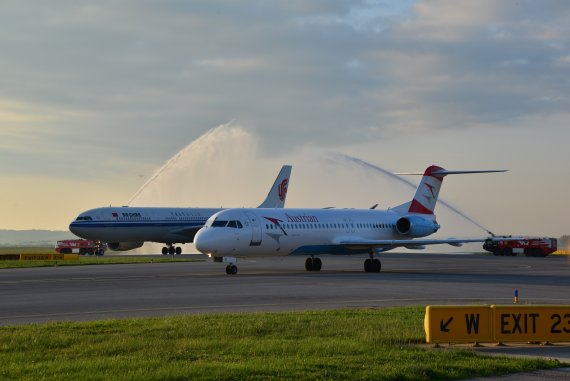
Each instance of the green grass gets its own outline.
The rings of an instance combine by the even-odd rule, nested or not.
[[[202,261],[202,259],[195,259],[184,257],[174,257],[170,256],[160,257],[130,257],[110,257],[104,256],[102,257],[81,257],[77,260],[31,260],[27,261],[7,260],[0,261],[0,269],[15,268],[45,267],[66,266],[96,265],[115,264],[130,264],[153,263],[189,262],[193,262]]]
[[[54,247],[0,247],[0,254],[17,254],[24,253],[45,254],[51,254],[55,253]]]
[[[351,310],[283,313],[215,314],[145,319],[114,320],[82,323],[57,323],[8,327],[0,327],[0,380],[284,380],[440,380],[461,379],[557,367],[561,364],[555,360],[514,359],[503,357],[483,357],[469,350],[449,350],[429,348],[421,345],[424,341],[423,324],[424,308],[412,308]]]
[[[189,256],[170,256],[152,257],[136,256],[130,257],[126,256],[114,257],[113,254],[107,254],[103,256],[82,256],[77,260],[28,260],[24,261],[14,260],[0,260],[0,269],[15,268],[43,267],[66,266],[96,265],[113,264],[127,264],[150,263],[190,262],[201,261],[201,259],[189,258]],[[53,248],[18,247],[20,248],[0,248],[0,254],[51,254],[55,253]]]

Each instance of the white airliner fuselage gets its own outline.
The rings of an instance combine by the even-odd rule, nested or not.
[[[356,245],[352,247],[347,243],[341,246],[340,243],[357,239],[362,242],[374,240],[402,240],[410,238],[398,231],[397,224],[402,215],[395,212],[367,209],[363,210],[353,209],[228,209],[222,213],[218,213],[207,221],[203,229],[199,231],[196,243],[198,250],[203,250],[214,256],[270,256],[293,255],[344,254],[369,253],[371,245]],[[422,237],[435,232],[439,227],[434,219],[426,219],[423,231],[415,237]],[[228,227],[228,223],[233,221],[241,222],[242,228]]]
[[[155,242],[172,244],[177,243],[187,243],[192,242],[196,233],[204,224],[209,217],[223,209],[219,208],[171,208],[149,207],[104,207],[89,210],[80,214],[70,225],[69,230],[81,238],[99,241],[108,242],[112,250],[130,250],[141,246],[145,242]]]
[[[181,248],[172,245],[193,242],[196,233],[205,223],[208,218],[223,209],[219,208],[180,208],[158,207],[104,207],[89,210],[80,214],[69,226],[70,231],[81,238],[97,241],[106,242],[109,249],[121,251],[131,250],[140,247],[146,242],[154,242],[167,244],[162,250],[162,254],[181,254]],[[261,207],[266,208],[283,208],[285,201],[292,167],[286,164],[282,168]]]
[[[481,242],[488,238],[474,239],[424,239],[435,232],[440,228],[433,213],[443,179],[446,175],[464,173],[497,172],[495,171],[448,171],[436,166],[426,168],[421,182],[412,201],[388,210],[362,209],[230,209],[219,212],[209,218],[204,226],[195,236],[195,243],[198,250],[215,258],[226,258],[225,262],[230,262],[225,271],[229,274],[238,273],[234,262],[236,257],[294,255],[303,255],[308,256],[305,266],[308,271],[317,271],[321,269],[321,260],[314,255],[327,254],[340,255],[368,253],[371,257],[364,262],[365,272],[379,272],[381,268],[380,261],[373,255],[398,247],[404,247],[412,249],[424,249],[425,245],[444,244],[459,246],[468,242]]]

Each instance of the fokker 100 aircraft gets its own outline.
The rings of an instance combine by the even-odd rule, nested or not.
[[[182,254],[182,248],[173,245],[193,242],[196,233],[204,224],[209,217],[224,209],[218,208],[178,208],[156,207],[104,207],[89,210],[82,213],[70,224],[69,230],[79,237],[96,241],[106,242],[109,249],[116,251],[125,251],[139,248],[146,242],[155,242],[167,244],[162,249],[162,254]],[[292,166],[284,165],[260,208],[284,208]]]
[[[425,171],[412,201],[387,210],[365,209],[277,209],[271,208],[249,209],[228,209],[214,214],[198,232],[194,241],[197,249],[218,261],[227,263],[226,274],[237,274],[236,257],[300,255],[308,256],[304,265],[307,271],[320,271],[323,262],[315,255],[324,254],[348,255],[353,254],[369,254],[369,258],[364,261],[364,271],[369,272],[381,272],[381,262],[375,255],[399,247],[411,249],[424,249],[426,245],[443,244],[458,246],[468,242],[481,242],[487,239],[428,239],[424,238],[438,231],[440,227],[433,213],[444,176],[455,174],[462,174],[496,172],[504,172],[504,170],[464,171],[449,171],[437,166],[430,166]],[[419,175],[423,173],[405,173]]]

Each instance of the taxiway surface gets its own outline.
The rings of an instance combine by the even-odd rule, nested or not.
[[[225,275],[225,265],[208,261],[146,264],[59,267],[0,270],[0,326],[51,321],[69,321],[213,312],[264,311],[281,311],[354,307],[454,304],[512,304],[514,290],[518,289],[521,304],[570,304],[570,258],[563,256],[551,256],[546,258],[504,257],[458,254],[407,254],[388,253],[382,256],[382,273],[363,273],[363,256],[347,257],[322,256],[324,269],[320,272],[305,272],[303,257],[266,258],[240,261],[238,276]]]

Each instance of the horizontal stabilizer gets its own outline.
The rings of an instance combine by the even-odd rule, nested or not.
[[[439,169],[431,172],[431,175],[435,175],[444,176],[454,174],[466,174],[485,173],[506,172],[509,170],[456,170],[452,171],[443,169]],[[402,172],[400,173],[395,173],[395,175],[424,175],[426,172]]]
[[[430,166],[423,172],[396,173],[396,175],[423,175],[422,179],[416,191],[415,195],[407,212],[412,213],[428,215],[433,215],[436,204],[443,180],[445,176],[453,174],[469,174],[482,173],[505,172],[507,170],[455,170],[451,171],[435,165]],[[401,207],[398,207],[398,212],[402,213]]]

